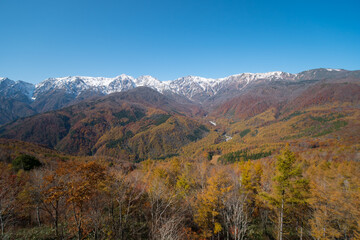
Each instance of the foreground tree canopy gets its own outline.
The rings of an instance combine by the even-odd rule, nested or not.
[[[16,157],[11,166],[0,162],[0,218],[2,239],[196,239],[360,239],[360,162],[344,161],[328,161],[316,159],[303,159],[287,146],[276,157],[258,160],[244,161],[226,165],[211,163],[207,158],[195,159],[187,159],[176,157],[163,161],[145,160],[134,169],[100,160],[95,161],[84,158],[48,163],[37,169],[34,158],[26,156]]]

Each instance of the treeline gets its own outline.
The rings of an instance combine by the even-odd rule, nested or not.
[[[241,162],[225,165],[213,165],[207,160],[186,160],[176,157],[166,161],[145,160],[134,170],[103,162],[71,160],[38,167],[28,171],[21,170],[15,171],[11,164],[0,163],[0,218],[2,239],[155,239],[159,240],[186,239],[360,239],[360,162],[349,162],[301,159],[287,148],[275,159]]]
[[[219,159],[220,162],[224,164],[233,163],[241,161],[255,160],[263,158],[270,156],[272,152],[270,151],[262,151],[254,153],[252,153],[247,149],[243,149],[245,150],[241,150],[233,152],[232,152],[222,155]]]

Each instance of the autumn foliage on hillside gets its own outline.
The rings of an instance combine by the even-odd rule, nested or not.
[[[359,86],[354,83],[338,82],[322,86],[321,81],[311,88],[301,81],[294,83],[270,83],[267,88],[251,88],[252,97],[238,96],[224,102],[207,116],[199,114],[203,111],[192,105],[180,104],[152,90],[142,89],[87,101],[56,111],[18,120],[0,128],[0,142],[0,211],[1,239],[148,239],[159,240],[272,239],[360,239],[360,135]]]
[[[277,157],[260,160],[241,161],[228,165],[214,164],[203,158],[190,160],[174,157],[164,161],[145,160],[134,170],[125,169],[119,165],[106,162],[81,159],[54,162],[51,168],[42,165],[29,171],[14,170],[10,164],[0,163],[0,201],[1,236],[5,239],[187,239],[353,239],[360,237],[360,193],[359,162],[338,160],[330,161],[323,159],[306,159],[291,151],[291,147],[285,147]]]

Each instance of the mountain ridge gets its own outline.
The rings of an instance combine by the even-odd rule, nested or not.
[[[151,157],[163,157],[177,153],[178,149],[189,142],[199,139],[206,135],[209,130],[191,117],[200,110],[195,106],[179,104],[175,100],[147,87],[140,87],[128,91],[112,94],[83,101],[77,104],[54,111],[20,119],[0,127],[0,135],[5,138],[16,139],[39,144],[73,154],[86,155],[93,155],[99,153],[115,156],[134,161]]]
[[[221,78],[208,78],[190,75],[178,78],[174,80],[166,81],[161,81],[149,75],[145,75],[135,78],[129,75],[122,74],[113,78],[81,76],[72,76],[53,78],[49,78],[37,84],[27,83],[21,80],[15,81],[5,77],[0,79],[0,84],[7,80],[16,83],[20,82],[33,85],[34,87],[33,93],[29,93],[35,99],[42,92],[57,89],[63,89],[70,93],[78,95],[83,91],[91,89],[90,88],[103,94],[107,94],[124,91],[140,86],[146,86],[155,89],[160,92],[163,92],[167,90],[177,93],[181,93],[191,99],[192,95],[178,89],[181,85],[187,87],[186,84],[193,83],[203,91],[213,91],[215,94],[219,88],[223,87],[224,82],[231,82],[235,81],[242,82],[249,82],[263,79],[270,80],[304,80],[304,78],[310,78],[308,73],[312,73],[320,71],[332,72],[357,72],[340,69],[320,68],[305,71],[295,74],[279,71],[275,71],[263,73],[240,73]]]
[[[112,78],[98,77],[72,76],[57,78],[49,78],[40,83],[35,85],[21,81],[14,81],[7,78],[0,78],[0,96],[2,100],[0,104],[0,112],[3,117],[0,120],[0,125],[18,118],[59,109],[82,101],[94,97],[105,96],[114,93],[127,91],[141,86],[151,88],[165,95],[174,97],[183,102],[188,101],[202,106],[208,109],[227,101],[229,99],[245,93],[256,87],[269,87],[270,83],[275,82],[281,82],[290,84],[294,83],[298,83],[303,81],[309,85],[313,82],[322,81],[357,82],[360,78],[360,71],[351,71],[340,69],[319,68],[305,71],[295,74],[280,71],[276,71],[264,73],[243,73],[232,75],[222,78],[207,78],[196,76],[186,76],[170,81],[166,81],[162,82],[152,76],[146,75],[136,78],[123,74]],[[12,105],[17,106],[12,109]]]

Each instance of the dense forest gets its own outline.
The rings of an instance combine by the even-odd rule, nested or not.
[[[102,159],[67,157],[46,153],[55,160],[41,164],[34,156],[21,155],[13,159],[11,163],[0,162],[0,218],[2,239],[175,239],[356,239],[360,238],[360,162],[338,160],[329,161],[317,158],[305,159],[291,150],[293,146],[286,146],[275,157],[259,160],[239,161],[229,164],[214,163],[207,158],[189,159],[178,157],[173,157],[163,161],[146,160],[136,166],[111,163]]]

